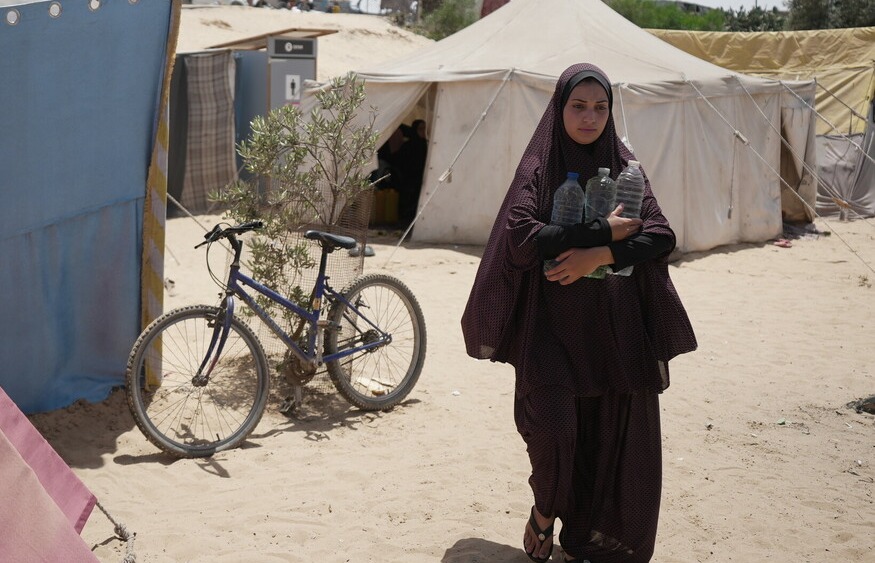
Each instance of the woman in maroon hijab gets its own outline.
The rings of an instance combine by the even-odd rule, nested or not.
[[[523,547],[532,561],[547,561],[553,549],[553,525],[556,518],[563,522],[559,539],[567,559],[597,563],[650,561],[654,549],[661,490],[661,441],[658,395],[669,386],[668,360],[697,347],[693,330],[668,274],[667,257],[675,246],[675,237],[654,196],[647,178],[640,220],[619,217],[617,210],[607,218],[566,228],[549,224],[554,192],[570,172],[579,172],[581,183],[596,175],[599,167],[609,167],[614,179],[634,156],[617,137],[612,116],[612,93],[607,76],[594,65],[576,64],[561,74],[552,98],[522,158],[492,230],[461,322],[468,352],[472,357],[513,364],[516,370],[515,425],[526,443],[532,469],[530,480],[535,500],[524,532]],[[615,272],[634,264],[632,276],[607,275],[604,280],[584,277],[602,264]],[[545,274],[541,266],[546,258],[557,258],[561,263]]]

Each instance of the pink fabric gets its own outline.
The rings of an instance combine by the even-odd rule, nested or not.
[[[0,559],[11,561],[98,561],[79,535],[96,503],[96,498],[78,478],[6,394],[0,388],[0,508]]]

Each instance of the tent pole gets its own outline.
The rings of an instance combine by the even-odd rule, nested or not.
[[[170,84],[179,34],[181,7],[181,0],[173,0],[170,5],[170,16],[160,96],[156,108],[155,128],[145,185],[142,236],[143,249],[140,261],[140,329],[144,329],[148,325],[163,312],[164,280],[164,258],[166,227],[166,218],[169,139]]]

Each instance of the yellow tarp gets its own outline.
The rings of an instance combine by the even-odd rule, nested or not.
[[[742,73],[770,78],[794,80],[816,79],[819,85],[816,93],[815,110],[844,134],[864,132],[865,118],[875,83],[875,27],[783,32],[703,32],[648,29],[649,32],[683,51],[722,67]],[[816,134],[838,134],[827,122],[818,119]],[[849,107],[863,118],[855,117]]]

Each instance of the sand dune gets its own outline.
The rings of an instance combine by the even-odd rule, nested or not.
[[[431,43],[432,40],[397,27],[384,17],[355,14],[332,14],[316,11],[299,13],[286,10],[229,6],[208,6],[182,9],[177,52],[192,52],[282,30],[293,29],[327,30],[331,33],[317,38],[317,80],[324,81],[347,72],[373,67],[379,63],[403,56]]]

